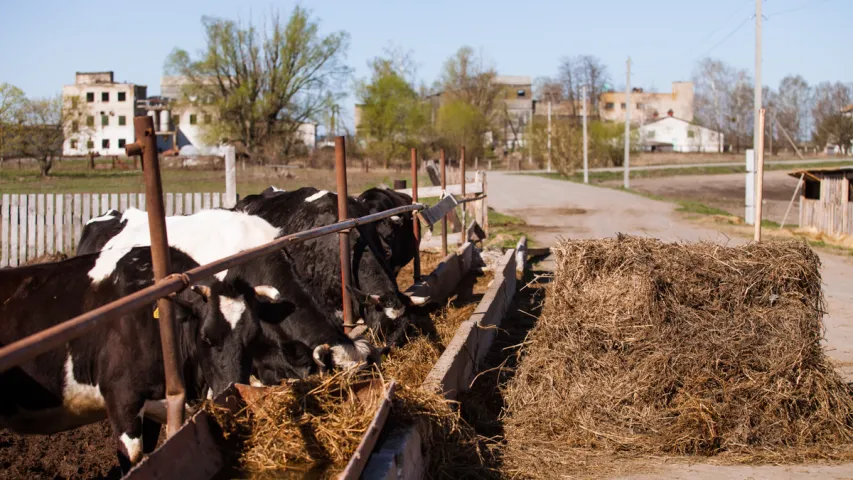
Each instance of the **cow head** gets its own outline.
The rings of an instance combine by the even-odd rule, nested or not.
[[[233,382],[247,383],[251,369],[252,359],[249,350],[250,345],[260,333],[261,316],[257,313],[268,306],[281,303],[279,293],[275,288],[267,286],[258,286],[253,288],[244,283],[234,282],[225,283],[214,279],[205,283],[195,285],[175,298],[177,320],[199,319],[195,338],[191,340],[195,347],[196,357],[206,382],[216,395]]]
[[[318,367],[313,360],[312,350],[300,342],[293,341],[277,342],[266,339],[253,346],[253,372],[264,385],[277,385],[285,378],[298,378],[303,379],[316,372]]]
[[[314,361],[321,370],[328,370],[334,368],[348,369],[357,367],[362,368],[373,364],[379,365],[381,361],[381,356],[382,352],[374,347],[368,340],[355,331],[348,335],[349,342],[344,341],[340,342],[336,345],[331,346],[327,344],[320,345],[314,348],[312,357]]]
[[[380,295],[367,293],[353,286],[349,286],[349,290],[353,299],[359,307],[359,311],[367,323],[373,327],[383,324],[383,319],[396,320],[404,315],[406,310],[406,304],[397,293],[389,292]]]

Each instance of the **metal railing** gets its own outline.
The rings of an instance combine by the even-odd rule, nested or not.
[[[152,258],[154,270],[154,284],[110,303],[0,348],[0,373],[65,344],[104,324],[159,300],[161,344],[163,349],[166,391],[167,421],[167,437],[173,436],[184,422],[185,389],[178,362],[176,330],[171,302],[165,297],[180,292],[196,282],[209,278],[221,271],[277,251],[286,246],[334,233],[341,234],[342,291],[344,312],[351,312],[345,318],[345,327],[348,331],[352,324],[352,317],[349,294],[350,274],[349,233],[352,228],[396,215],[423,210],[425,206],[417,203],[416,194],[412,205],[403,206],[357,218],[347,219],[346,151],[343,136],[336,139],[337,190],[339,202],[339,222],[284,236],[266,244],[202,265],[182,273],[172,274],[163,204],[162,188],[154,127],[151,117],[144,116],[133,119],[137,142],[126,146],[127,155],[142,155],[146,187],[146,195]],[[416,169],[412,169],[415,188],[417,183]],[[416,225],[416,244],[418,230]]]

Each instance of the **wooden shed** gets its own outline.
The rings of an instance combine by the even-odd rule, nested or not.
[[[849,235],[853,234],[853,206],[851,206],[850,179],[853,175],[853,166],[821,169],[799,170],[788,174],[800,180],[797,187],[800,193],[799,226],[803,228],[814,228],[821,232],[835,235],[842,234]]]

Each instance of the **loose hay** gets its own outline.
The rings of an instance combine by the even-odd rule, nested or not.
[[[508,471],[547,478],[549,469],[574,460],[579,448],[594,453],[717,455],[725,452],[740,460],[796,460],[809,457],[848,458],[853,436],[853,402],[850,389],[834,371],[821,346],[823,304],[818,256],[801,241],[778,241],[728,248],[709,243],[666,244],[656,240],[621,236],[617,239],[561,242],[554,250],[558,269],[548,289],[543,315],[525,342],[519,370],[506,387],[506,448],[504,460]]]
[[[284,476],[298,476],[310,472],[313,478],[329,478],[340,472],[353,455],[380,403],[380,399],[370,402],[358,401],[355,389],[365,382],[382,378],[375,370],[358,372],[351,370],[328,376],[315,376],[306,380],[270,388],[261,400],[235,413],[207,401],[203,408],[213,416],[233,446],[235,457],[233,461],[237,474],[247,474],[254,478],[278,478]],[[431,472],[442,472],[446,469],[471,469],[484,464],[476,435],[441,395],[399,384],[392,405],[390,422],[408,424],[422,421],[426,428],[425,443],[434,446]]]

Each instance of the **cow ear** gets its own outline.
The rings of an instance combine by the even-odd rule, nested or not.
[[[197,294],[200,295],[205,302],[209,301],[212,294],[209,286],[203,285],[193,285],[191,288],[192,291]]]
[[[356,300],[359,303],[367,305],[377,305],[381,304],[381,300],[379,295],[375,295],[364,292],[349,284],[347,287],[350,293]]]
[[[257,299],[263,302],[272,303],[278,303],[283,301],[279,290],[274,287],[267,285],[260,285],[253,288]]]

